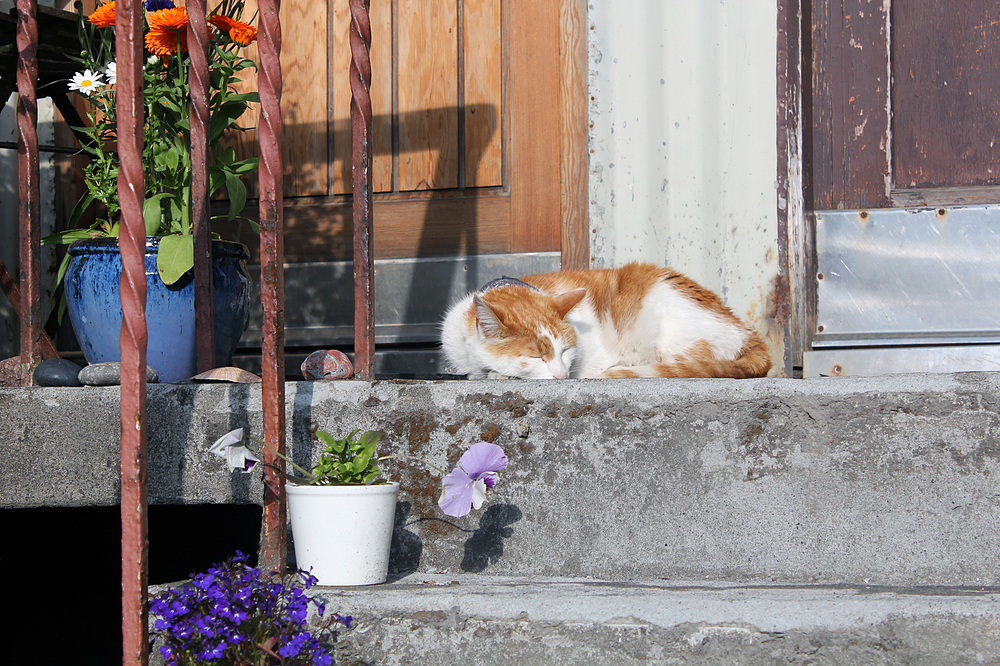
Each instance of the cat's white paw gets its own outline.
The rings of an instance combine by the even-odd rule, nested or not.
[[[486,376],[487,379],[501,379],[505,380],[510,379],[518,379],[517,377],[509,376],[498,373],[494,371],[490,371]]]

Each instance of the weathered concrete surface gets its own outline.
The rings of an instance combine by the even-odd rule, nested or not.
[[[806,380],[604,380],[553,382],[301,382],[287,385],[290,447],[296,460],[308,464],[310,425],[342,433],[354,428],[380,428],[387,433],[385,452],[409,452],[442,467],[453,465],[469,443],[488,438],[505,447],[511,464],[483,510],[460,520],[448,520],[436,509],[437,475],[413,464],[387,461],[383,467],[402,484],[392,566],[399,572],[592,577],[617,581],[655,579],[899,585],[997,585],[1000,581],[996,560],[1000,547],[1000,439],[1000,374],[966,374]],[[116,503],[118,499],[118,394],[115,388],[0,390],[0,507]],[[261,495],[258,475],[226,474],[221,460],[207,453],[208,444],[229,429],[246,425],[259,436],[261,419],[259,386],[152,385],[149,392],[150,498],[161,503],[256,502]]]
[[[355,616],[355,628],[339,632],[334,654],[336,664],[422,665],[507,664],[554,666],[574,664],[780,664],[935,665],[1000,664],[1000,589],[745,586],[697,583],[625,583],[529,578],[502,579],[477,575],[416,575],[394,584],[360,589],[321,589],[331,611]]]
[[[721,664],[803,664],[940,666],[966,664],[1000,665],[1000,588],[736,585],[731,583],[646,581],[630,583],[535,577],[502,578],[475,574],[415,574],[386,585],[357,588],[315,588],[311,591],[327,604],[327,617],[334,612],[354,616],[353,629],[337,631],[328,644],[337,664],[464,666],[612,664],[618,665],[671,664],[714,666]],[[151,664],[164,664],[155,652]]]

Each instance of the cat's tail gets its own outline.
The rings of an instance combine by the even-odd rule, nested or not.
[[[698,345],[683,358],[667,363],[655,363],[645,366],[609,368],[602,376],[607,377],[715,378],[728,378],[741,379],[762,377],[766,376],[772,365],[767,347],[756,332],[751,332],[736,359],[719,359],[707,344]]]

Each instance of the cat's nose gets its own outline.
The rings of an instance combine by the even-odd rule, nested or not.
[[[549,369],[552,374],[554,379],[566,379],[568,376],[568,370],[564,364],[560,362],[557,362],[549,364]]]

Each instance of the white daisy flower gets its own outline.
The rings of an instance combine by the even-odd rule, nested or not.
[[[76,90],[88,96],[99,87],[105,84],[100,74],[96,74],[88,69],[81,73],[79,71],[72,76],[68,85],[70,90]]]
[[[111,61],[107,66],[104,73],[108,80],[109,85],[115,85],[117,81],[117,65],[116,61]]]

